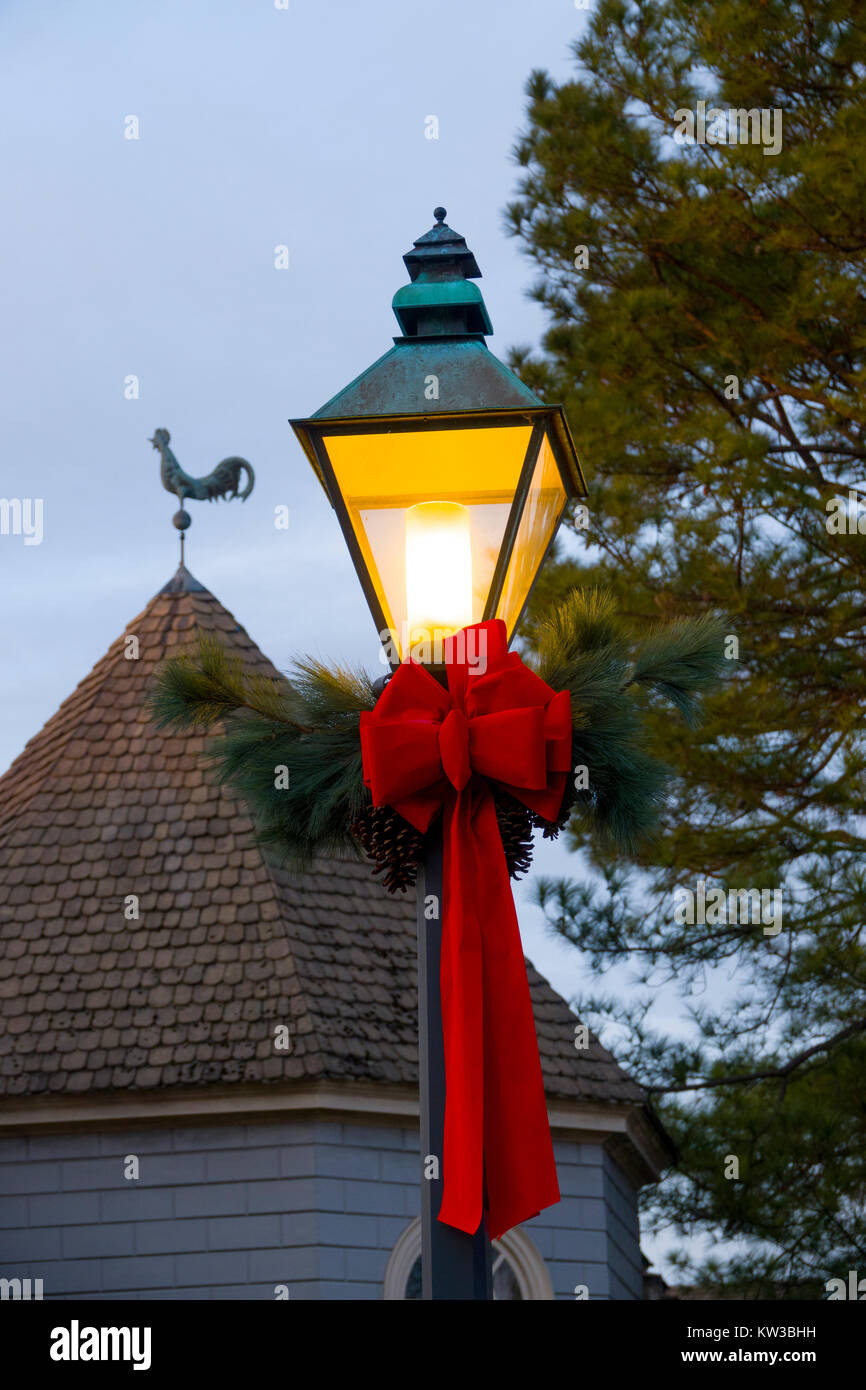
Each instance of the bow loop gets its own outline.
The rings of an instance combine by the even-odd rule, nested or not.
[[[546,745],[543,708],[506,709],[488,714],[480,714],[469,721],[471,759],[473,770],[483,776],[502,784],[513,786],[515,795],[522,799],[521,789],[543,790],[547,785]]]

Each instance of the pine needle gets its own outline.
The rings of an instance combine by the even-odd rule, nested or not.
[[[697,724],[699,712],[699,695],[717,684],[724,669],[724,643],[727,628],[718,618],[708,615],[693,620],[679,620],[657,628],[642,642],[631,671],[630,684],[639,684],[650,687],[675,707],[690,726]]]

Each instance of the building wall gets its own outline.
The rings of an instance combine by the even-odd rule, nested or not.
[[[561,1198],[561,1202],[523,1225],[545,1261],[552,1280],[555,1298],[575,1299],[577,1286],[585,1286],[591,1300],[639,1299],[643,1297],[636,1190],[600,1145],[559,1141],[554,1144]]]
[[[604,1179],[605,1201],[609,1213],[608,1230],[608,1268],[610,1273],[609,1298],[619,1300],[644,1298],[644,1271],[640,1248],[640,1237],[637,1192],[619,1167],[604,1153]]]
[[[315,1120],[94,1132],[0,1138],[0,1277],[43,1279],[44,1298],[274,1299],[276,1285],[288,1285],[290,1299],[378,1299],[393,1243],[418,1212],[418,1130],[396,1125]],[[556,1298],[575,1298],[575,1285],[587,1284],[591,1299],[642,1298],[635,1191],[599,1145],[556,1143],[562,1202],[524,1225],[548,1267]],[[130,1155],[139,1158],[139,1178],[123,1176]]]

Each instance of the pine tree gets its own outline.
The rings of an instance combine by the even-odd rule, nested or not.
[[[866,616],[866,326],[866,32],[862,7],[850,0],[600,0],[575,51],[576,75],[558,86],[538,71],[528,81],[528,123],[515,152],[524,172],[506,220],[541,272],[533,292],[550,317],[541,355],[517,349],[512,365],[549,400],[564,400],[590,478],[589,514],[575,513],[576,558],[559,557],[540,582],[526,634],[554,599],[575,583],[607,586],[632,623],[718,611],[730,615],[730,679],[706,701],[706,723],[695,733],[656,712],[652,747],[677,773],[659,832],[635,854],[614,853],[582,822],[570,832],[590,877],[542,884],[538,892],[554,927],[597,967],[641,961],[645,985],[636,1004],[598,997],[576,1001],[597,1020],[627,1024],[632,1043],[623,1059],[650,1088],[682,1155],[653,1205],[664,1230],[736,1240],[736,1256],[681,1264],[690,1278],[759,1296],[822,1297],[825,1279],[866,1267],[866,877],[864,870],[864,620]],[[781,930],[751,921],[676,922],[675,888],[699,889],[779,891],[784,911]],[[694,1011],[694,1039],[665,1037],[645,1010],[662,978],[673,980]],[[706,976],[734,973],[736,1002],[712,1007],[694,992]],[[766,111],[762,143],[717,142],[722,129],[757,132],[751,110]],[[700,102],[728,113],[698,143]]]

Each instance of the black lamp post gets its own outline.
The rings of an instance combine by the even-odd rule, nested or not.
[[[493,331],[479,288],[470,282],[481,274],[464,238],[445,225],[445,209],[435,209],[436,224],[403,258],[412,281],[394,296],[393,307],[402,333],[389,351],[310,418],[290,422],[335,511],[392,667],[411,657],[437,668],[443,639],[473,623],[495,617],[504,619],[510,641],[570,498],[586,495],[585,483],[562,407],[546,405],[487,349],[484,337]],[[440,1177],[422,1178],[422,1282],[424,1299],[486,1299],[492,1297],[489,1242],[482,1226],[473,1237],[439,1222],[445,1084],[439,982],[442,911],[442,839],[438,824],[428,834],[418,888],[419,1047],[421,1158],[437,1158]]]

